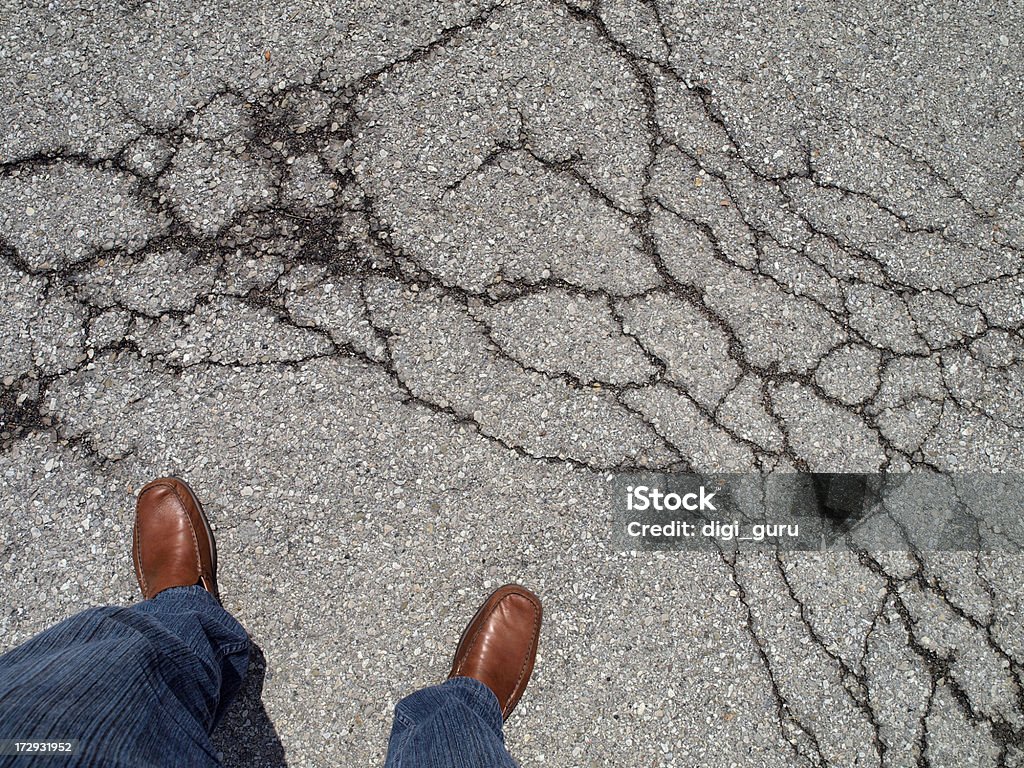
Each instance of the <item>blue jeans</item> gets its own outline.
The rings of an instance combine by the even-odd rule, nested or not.
[[[472,678],[455,677],[440,685],[420,690],[400,701],[396,707],[385,768],[515,768],[516,764],[505,748],[502,728],[503,720],[498,699],[484,684]]]
[[[78,740],[78,752],[72,757],[0,756],[0,767],[102,766],[106,768],[201,767],[220,765],[209,737],[240,687],[247,670],[250,642],[245,629],[200,586],[173,588],[128,608],[104,607],[87,610],[52,627],[0,657],[0,740]],[[515,766],[503,745],[501,712],[496,698],[481,682],[458,677],[442,685],[420,691],[399,702],[389,746],[387,768],[455,768]]]
[[[247,669],[250,644],[246,631],[202,587],[173,588],[128,608],[103,607],[86,610],[50,628],[0,658],[0,739],[78,740],[78,753],[72,758],[0,757],[0,766],[195,766],[199,767],[220,765],[209,737],[240,685]]]

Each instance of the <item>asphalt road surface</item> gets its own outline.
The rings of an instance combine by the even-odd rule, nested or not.
[[[1020,555],[959,552],[818,554],[620,553],[610,544],[608,478],[617,469],[889,471],[1024,469],[1024,279],[1024,10],[1019,3],[829,3],[507,2],[98,2],[47,6],[3,0],[0,17],[0,650],[87,606],[136,599],[129,549],[134,495],[146,480],[168,472],[186,477],[205,501],[218,535],[224,603],[250,630],[264,658],[217,739],[227,766],[381,765],[395,700],[444,676],[460,630],[489,589],[515,579],[542,594],[547,616],[535,678],[506,731],[509,747],[524,766],[1024,766],[1024,641]]]

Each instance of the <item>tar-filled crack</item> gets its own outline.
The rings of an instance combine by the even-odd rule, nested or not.
[[[923,768],[931,768],[927,750],[928,722],[937,688],[941,685],[945,686],[960,712],[968,722],[985,727],[990,737],[1000,751],[995,765],[1006,766],[1010,748],[1024,749],[1024,728],[1011,724],[1003,718],[981,712],[974,704],[963,682],[958,679],[953,667],[955,656],[952,652],[944,654],[923,645],[918,630],[918,622],[903,596],[903,591],[912,585],[938,598],[948,611],[978,630],[991,649],[1009,665],[1015,691],[1015,702],[1018,712],[1024,705],[1024,694],[1021,683],[1021,668],[1019,663],[997,643],[993,633],[994,619],[982,624],[952,600],[939,579],[925,577],[924,563],[920,554],[911,549],[910,554],[915,564],[915,571],[907,577],[898,577],[888,572],[876,556],[866,552],[858,552],[858,562],[882,580],[885,586],[885,605],[891,606],[899,617],[908,639],[908,648],[920,658],[930,677],[930,691],[928,697],[928,707],[920,723],[922,737],[917,762]]]
[[[346,211],[366,216],[370,243],[392,259],[387,267],[360,268],[362,276],[385,273],[397,279],[432,285],[466,306],[470,296],[491,303],[556,288],[602,296],[613,307],[618,294],[578,287],[562,277],[533,281],[503,279],[500,287],[474,293],[432,274],[415,255],[397,248],[386,223],[379,219],[371,196],[360,188],[349,168],[329,172],[340,189],[354,189],[358,202],[323,215],[285,205],[280,197],[287,159],[314,152],[322,170],[327,170],[318,151],[327,140],[356,141],[358,122],[352,105],[396,69],[420,61],[487,23],[499,6],[490,7],[466,23],[446,29],[432,41],[342,87],[297,85],[258,100],[225,86],[194,107],[172,126],[158,126],[130,114],[141,130],[112,155],[100,157],[61,150],[45,151],[0,164],[0,177],[66,164],[124,174],[137,180],[139,203],[168,222],[165,231],[152,236],[141,248],[103,250],[63,267],[34,269],[7,243],[1,243],[0,256],[23,273],[44,278],[47,292],[56,281],[64,284],[102,259],[124,254],[136,262],[162,249],[185,249],[217,264],[219,275],[228,249],[237,246],[230,235],[256,216],[285,218],[300,223],[290,239],[301,246],[299,254],[280,254],[284,275],[301,261],[324,264],[333,275],[344,271],[355,245],[340,246],[334,225]],[[875,437],[891,462],[898,459],[920,466],[931,466],[915,451],[908,452],[894,446],[879,426],[871,398],[853,406],[825,390],[815,378],[817,364],[802,374],[780,370],[778,364],[756,365],[749,359],[743,340],[725,317],[710,308],[701,289],[679,281],[666,266],[653,231],[653,211],[663,210],[697,228],[711,245],[715,260],[768,281],[776,290],[808,302],[828,315],[852,342],[872,346],[850,323],[848,314],[793,288],[760,267],[764,241],[789,250],[772,232],[754,224],[729,175],[711,166],[702,156],[665,137],[659,122],[654,76],[682,85],[699,100],[707,119],[727,138],[730,160],[739,162],[747,176],[776,190],[805,229],[805,237],[822,236],[846,254],[878,266],[887,277],[883,287],[899,295],[917,290],[892,278],[885,263],[838,234],[823,230],[798,211],[786,183],[800,178],[821,189],[864,198],[894,219],[905,232],[946,236],[942,227],[919,227],[876,196],[819,179],[810,150],[806,152],[806,171],[778,176],[767,175],[744,157],[741,145],[706,85],[688,83],[670,63],[638,55],[608,31],[599,5],[587,8],[565,3],[572,20],[587,25],[630,70],[640,87],[649,159],[642,170],[641,210],[633,211],[596,186],[580,168],[581,156],[547,157],[533,148],[528,121],[521,108],[511,106],[518,117],[515,142],[498,142],[470,174],[495,166],[509,153],[522,152],[534,160],[542,171],[570,177],[587,195],[626,219],[664,284],[639,296],[664,291],[700,312],[728,341],[727,354],[742,370],[762,380],[763,406],[782,436],[782,448],[775,455],[720,422],[717,405],[710,408],[692,400],[678,384],[665,378],[666,365],[639,336],[632,338],[656,372],[644,383],[615,386],[607,382],[583,382],[567,371],[542,371],[507,353],[484,323],[480,326],[495,355],[528,371],[579,388],[598,383],[615,397],[616,402],[662,441],[677,466],[689,466],[685,447],[675,445],[641,411],[622,402],[621,393],[661,381],[694,404],[705,418],[738,444],[750,448],[759,467],[780,456],[797,468],[808,468],[807,460],[793,449],[786,422],[775,410],[768,384],[800,383],[827,404],[854,414]],[[271,170],[272,200],[259,211],[239,210],[212,236],[197,235],[169,201],[161,184],[184,140],[200,138],[189,125],[218,99],[230,97],[247,106],[251,127],[244,140],[244,153]],[[748,268],[729,258],[713,223],[682,214],[650,191],[654,165],[668,147],[680,152],[723,185],[730,202],[753,241],[759,264]],[[145,175],[129,164],[128,152],[143,136],[161,140],[170,150],[164,164]],[[303,99],[316,97],[328,105],[320,117],[300,130],[293,127]],[[964,349],[998,326],[989,324],[980,331],[927,352],[902,353],[905,358]],[[149,315],[150,319],[189,315],[193,310],[169,310]],[[656,1],[652,6],[662,40],[669,41]],[[357,351],[332,341],[332,354],[350,356]],[[976,404],[957,401],[947,385],[947,396],[967,411],[981,412]],[[951,186],[933,167],[914,157],[944,184]],[[79,296],[90,317],[99,306]],[[253,235],[248,243],[276,238],[276,234]],[[819,264],[831,277],[848,286],[853,280],[837,276]],[[967,307],[955,291],[938,290]],[[448,185],[453,190],[465,182],[465,176]],[[301,326],[329,339],[327,331]],[[396,371],[386,372],[405,388]],[[381,367],[382,363],[367,356],[366,363]],[[286,315],[277,310],[277,320],[287,322]],[[200,359],[189,366],[214,364]],[[196,295],[196,302],[216,294]],[[320,83],[328,80],[322,66]],[[285,304],[279,296],[276,310]]]
[[[280,253],[283,275],[302,262],[323,264],[331,274],[386,274],[408,285],[410,280],[435,287],[467,307],[470,296],[489,304],[558,287],[604,298],[612,309],[624,296],[578,286],[561,277],[535,281],[504,279],[499,287],[473,292],[431,273],[414,254],[397,248],[370,195],[360,188],[350,168],[327,169],[320,152],[330,139],[351,145],[357,139],[358,121],[353,104],[398,69],[421,61],[443,48],[461,43],[490,20],[501,5],[494,5],[463,24],[455,25],[401,57],[342,86],[332,85],[324,64],[314,85],[297,85],[258,98],[225,86],[189,110],[173,125],[155,125],[121,107],[140,129],[118,150],[102,157],[60,148],[39,152],[0,164],[0,176],[13,177],[63,164],[122,174],[136,180],[138,201],[144,209],[160,215],[166,226],[140,247],[102,250],[63,266],[33,268],[9,243],[0,241],[0,255],[17,270],[43,279],[47,294],[57,284],[67,286],[102,259],[125,256],[136,262],[160,250],[179,249],[216,264],[220,278],[230,249],[238,247],[232,235],[257,219],[288,219],[298,224],[289,237],[299,253]],[[673,465],[688,466],[686,447],[674,445],[645,414],[621,401],[622,392],[661,382],[688,399],[715,427],[752,452],[759,466],[780,456],[797,468],[808,468],[807,460],[793,449],[786,422],[775,410],[769,386],[797,382],[830,406],[853,413],[880,443],[890,463],[897,459],[928,467],[918,451],[907,452],[893,445],[878,424],[872,396],[853,406],[824,389],[815,377],[818,364],[803,373],[780,370],[778,364],[756,365],[750,359],[743,340],[726,318],[711,308],[700,288],[679,281],[664,262],[653,229],[653,211],[666,211],[698,229],[711,245],[715,260],[768,281],[776,290],[814,305],[836,323],[850,342],[873,346],[850,322],[848,314],[790,286],[760,267],[765,242],[790,250],[773,232],[755,224],[732,186],[735,180],[697,153],[665,137],[660,124],[654,77],[668,78],[698,99],[707,120],[727,139],[727,155],[751,180],[771,186],[804,228],[804,239],[823,237],[847,255],[876,265],[887,278],[881,287],[903,296],[918,290],[892,278],[887,264],[837,233],[823,230],[797,209],[787,183],[802,179],[818,188],[864,199],[893,219],[908,234],[933,234],[958,245],[939,225],[919,226],[875,195],[820,178],[808,147],[805,171],[776,176],[766,174],[744,155],[743,148],[707,86],[689,83],[670,62],[640,55],[613,36],[606,25],[599,4],[588,7],[565,3],[572,21],[589,26],[612,54],[626,64],[638,84],[644,115],[648,159],[642,170],[640,210],[632,210],[596,186],[580,166],[581,156],[547,157],[535,149],[527,117],[517,105],[510,106],[518,118],[515,141],[497,143],[470,174],[490,168],[510,153],[526,153],[542,171],[570,177],[587,195],[626,219],[664,284],[635,296],[663,291],[700,312],[727,340],[727,354],[745,374],[756,375],[762,381],[763,406],[782,436],[782,449],[773,454],[719,421],[719,403],[711,408],[694,401],[682,387],[666,378],[666,365],[637,334],[630,336],[656,372],[641,384],[613,385],[607,381],[583,382],[569,372],[540,370],[511,355],[494,338],[486,323],[478,323],[495,356],[530,372],[580,389],[598,383],[674,455]],[[191,124],[219,99],[232,98],[247,109],[250,126],[242,140],[245,155],[270,171],[272,199],[256,210],[238,209],[213,236],[198,235],[168,198],[162,182],[185,140],[201,140],[230,149],[222,140],[203,139]],[[654,165],[667,149],[678,151],[722,184],[728,199],[753,242],[758,264],[747,268],[729,257],[712,222],[684,215],[650,191]],[[280,196],[289,159],[311,153],[340,189],[354,191],[354,200],[323,213],[286,205]],[[366,216],[369,243],[391,260],[387,266],[349,265],[357,246],[338,236],[340,218],[347,212]],[[162,165],[144,174],[132,167],[128,154],[142,137],[158,139],[169,149]],[[931,165],[888,137],[876,135],[922,167],[982,219],[988,216]],[[96,303],[77,293],[89,319],[99,310],[117,307],[137,318],[188,317],[196,308],[149,313]],[[971,343],[1000,326],[988,322],[983,329],[926,352],[901,352],[903,358],[970,349]],[[303,101],[313,98],[327,105],[317,119],[296,128]],[[305,324],[298,326],[331,341],[333,354],[358,358],[363,353],[333,341],[328,332]],[[955,397],[947,384],[947,398],[962,408],[998,421],[999,417]],[[661,38],[668,48],[669,39],[657,1],[649,3]],[[248,236],[248,247],[280,237],[271,231]],[[277,321],[289,322],[282,296],[273,301]],[[381,367],[404,388],[397,371],[366,355],[366,363]],[[940,288],[936,291],[972,308],[957,292]],[[818,264],[833,279],[850,286],[853,278],[838,276]],[[207,292],[195,295],[196,304],[219,294]],[[448,185],[453,190],[465,182],[465,176]],[[198,359],[188,367],[215,362]],[[809,260],[811,256],[801,247],[797,252]],[[293,364],[304,356],[277,362]],[[182,365],[168,362],[168,369],[181,369]],[[255,295],[239,297],[253,304]]]
[[[719,549],[719,555],[735,588],[736,597],[742,608],[745,615],[745,630],[750,638],[757,656],[761,662],[775,703],[775,714],[780,731],[797,756],[805,759],[816,768],[827,768],[829,764],[822,750],[821,742],[811,726],[804,722],[794,713],[788,697],[781,690],[775,668],[767,649],[758,633],[751,600],[737,570],[737,560],[739,553],[729,554]]]
[[[879,759],[880,765],[884,765],[887,752],[890,748],[882,738],[879,720],[871,704],[869,685],[866,672],[863,667],[859,670],[850,665],[842,656],[831,649],[817,631],[810,620],[804,603],[799,597],[786,569],[780,553],[775,550],[775,565],[790,598],[797,605],[799,618],[812,642],[825,654],[838,669],[844,689],[856,707],[864,714],[872,729],[872,742]],[[871,631],[865,633],[862,647],[862,660],[867,656]]]
[[[509,152],[527,152],[545,171],[569,176],[595,199],[626,218],[664,282],[664,290],[698,310],[728,339],[728,354],[745,372],[775,383],[798,382],[831,405],[855,413],[883,445],[888,456],[917,460],[891,445],[863,404],[853,407],[825,391],[814,379],[814,369],[805,374],[780,372],[776,366],[756,366],[748,359],[741,339],[726,319],[710,309],[700,290],[679,282],[665,265],[652,230],[652,212],[656,206],[697,227],[712,245],[716,259],[735,268],[743,268],[727,257],[712,224],[680,214],[648,192],[660,145],[673,146],[721,181],[759,251],[765,238],[784,248],[771,232],[756,227],[746,215],[727,175],[710,168],[698,155],[666,140],[659,127],[651,69],[681,82],[682,78],[668,64],[637,56],[611,36],[597,12],[569,5],[571,16],[591,26],[629,66],[640,85],[648,136],[649,161],[643,171],[643,210],[633,213],[598,188],[577,167],[580,157],[547,158],[531,148],[527,122],[520,109],[516,143],[499,143],[474,172],[492,166]],[[252,215],[244,210],[236,212],[215,237],[198,237],[168,202],[158,182],[173,164],[173,152],[161,167],[147,177],[130,168],[125,154],[141,135],[159,138],[175,150],[190,133],[187,124],[216,100],[229,95],[244,101],[244,94],[225,88],[185,115],[178,125],[163,128],[138,121],[144,131],[112,156],[98,157],[63,151],[42,152],[0,165],[0,175],[15,176],[26,170],[44,169],[61,163],[126,174],[138,180],[140,202],[149,210],[160,211],[170,223],[166,232],[150,238],[146,245],[127,254],[136,261],[160,249],[185,248],[214,259],[233,244],[229,235]],[[332,241],[330,224],[291,210],[281,204],[282,159],[314,150],[328,135],[327,119],[298,135],[289,126],[288,101],[296,87],[265,103],[252,103],[252,131],[246,143],[246,152],[274,168],[274,199],[265,212],[305,222],[292,240],[304,246],[302,259],[325,264],[335,273],[347,254]],[[465,32],[479,27],[489,19],[493,8],[466,24],[446,30],[433,42],[331,94],[325,90],[319,93],[332,101],[332,117],[342,110],[340,127],[330,132],[351,142],[355,132],[349,105],[393,68],[420,60]],[[784,182],[803,177],[822,189],[835,189],[848,196],[867,194],[817,180],[809,152],[806,173],[769,178],[743,159],[741,149],[707,88],[700,86],[686,86],[699,98],[708,119],[722,131],[751,177],[773,185],[791,204]],[[55,279],[62,281],[125,249],[97,253],[64,267],[33,269],[5,242],[1,255],[20,272],[45,278],[47,292]],[[415,280],[435,285],[465,304],[470,292],[434,276],[417,262],[415,255],[403,252],[395,265],[414,264]],[[584,291],[563,278],[532,283],[504,280],[501,299],[557,287]],[[835,234],[818,229],[805,216],[799,216],[809,235],[821,235],[855,256],[879,265],[885,273],[886,265]],[[783,436],[782,454],[797,467],[806,468],[806,460],[791,449],[785,421],[774,412],[767,388],[763,404]],[[372,212],[372,201],[366,195],[364,211],[369,214],[371,240],[386,252],[394,252],[393,239]],[[497,355],[535,373],[563,380],[576,387],[587,385],[566,372],[554,374],[532,368],[504,352],[485,326],[482,332],[490,338]],[[717,411],[695,403],[705,417],[738,443],[750,448],[761,463],[765,450],[718,422]],[[851,340],[868,343],[843,314],[805,294],[799,294],[833,318]],[[687,452],[669,441],[649,419],[617,398],[620,405],[659,437],[672,452],[683,458]],[[909,232],[937,230],[916,228],[877,198],[866,196]],[[665,364],[639,339],[634,339],[659,373],[650,380],[664,380]],[[790,286],[757,268],[744,270],[768,280],[780,291],[794,295]],[[993,328],[989,327],[944,349],[962,349]],[[342,187],[354,183],[353,175],[346,169],[333,175]],[[168,310],[148,317],[155,320],[168,315],[187,316],[190,310]],[[300,257],[282,256],[286,273]],[[389,272],[402,281],[410,270],[390,268]],[[910,288],[890,280],[886,287],[900,292]],[[476,294],[486,301],[494,301],[493,291]],[[590,289],[588,295],[601,294],[611,302],[611,294]],[[352,351],[336,345],[336,355]],[[269,145],[282,143],[277,155]],[[976,409],[971,404],[957,403],[967,410]],[[403,385],[393,368],[388,373]],[[96,307],[80,299],[91,312]]]
[[[919,635],[918,622],[903,596],[903,590],[912,585],[936,597],[950,613],[970,625],[1009,669],[1013,685],[1015,711],[1024,711],[1024,689],[1021,682],[1021,664],[995,640],[995,617],[982,621],[953,601],[938,577],[926,576],[925,561],[912,549],[909,554],[917,566],[911,575],[899,577],[889,573],[876,557],[866,552],[857,553],[858,562],[884,583],[884,589],[860,648],[860,658],[854,665],[833,649],[816,628],[779,552],[774,552],[774,565],[789,598],[796,607],[799,620],[808,638],[833,666],[851,703],[863,714],[872,732],[872,746],[880,766],[888,765],[887,757],[896,747],[884,740],[881,719],[872,702],[872,689],[865,666],[872,637],[880,621],[887,622],[890,609],[897,616],[908,639],[907,648],[918,658],[929,677],[929,687],[919,723],[914,758],[919,768],[932,768],[929,753],[929,721],[933,715],[934,701],[939,686],[944,686],[967,721],[984,727],[1000,751],[995,765],[1008,766],[1009,750],[1024,748],[1024,729],[998,717],[981,712],[972,702],[969,693],[954,671],[955,657],[923,646]],[[745,615],[745,628],[765,671],[774,700],[779,727],[796,754],[807,759],[813,765],[828,766],[829,762],[823,752],[820,740],[811,726],[794,715],[790,701],[780,688],[774,664],[760,632],[748,594],[737,568],[738,553],[728,554],[719,549],[719,555],[728,572]],[[981,574],[979,557],[979,583],[988,584]],[[794,729],[807,740],[794,738]]]

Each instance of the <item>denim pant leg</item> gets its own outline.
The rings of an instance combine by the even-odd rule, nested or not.
[[[0,757],[0,766],[186,766],[215,766],[219,764],[209,736],[240,687],[248,664],[249,638],[243,627],[200,586],[168,589],[153,598],[127,608],[104,607],[87,610],[51,627],[0,658],[0,739],[79,740],[76,757]]]
[[[385,768],[516,768],[516,764],[505,747],[502,727],[503,721],[497,698],[484,684],[472,678],[455,677],[440,685],[418,691],[397,703]]]

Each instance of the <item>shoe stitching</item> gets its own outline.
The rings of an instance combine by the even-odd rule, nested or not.
[[[138,531],[138,521],[137,519],[133,530],[134,538],[134,544],[136,552],[136,568],[142,589],[144,598],[149,599],[149,592],[148,583],[142,565],[141,538]]]
[[[196,545],[197,558],[199,562],[200,582],[208,592],[212,594],[216,600],[220,603],[219,591],[216,585],[217,554],[215,540],[208,520],[206,516],[201,503],[191,488],[185,481],[173,477],[169,479],[174,483],[177,483],[184,487],[188,494],[189,500],[196,511],[199,517],[206,535],[210,558],[210,578],[207,579],[199,551],[196,527],[189,515],[189,519],[193,534],[193,539]]]
[[[189,508],[182,496],[179,493],[177,488],[172,484],[167,484],[182,506],[185,516],[188,521],[191,534],[199,572],[199,578],[201,579],[203,575],[203,563],[198,544],[198,539],[192,517],[189,513]]]
[[[536,646],[536,640],[538,636],[540,619],[540,611],[532,599],[526,598],[533,609],[534,615],[534,624],[533,624],[531,645],[527,650],[516,684],[505,705],[502,710],[503,718],[511,711],[510,706],[524,685],[524,680],[526,673],[526,669],[532,659]]]

